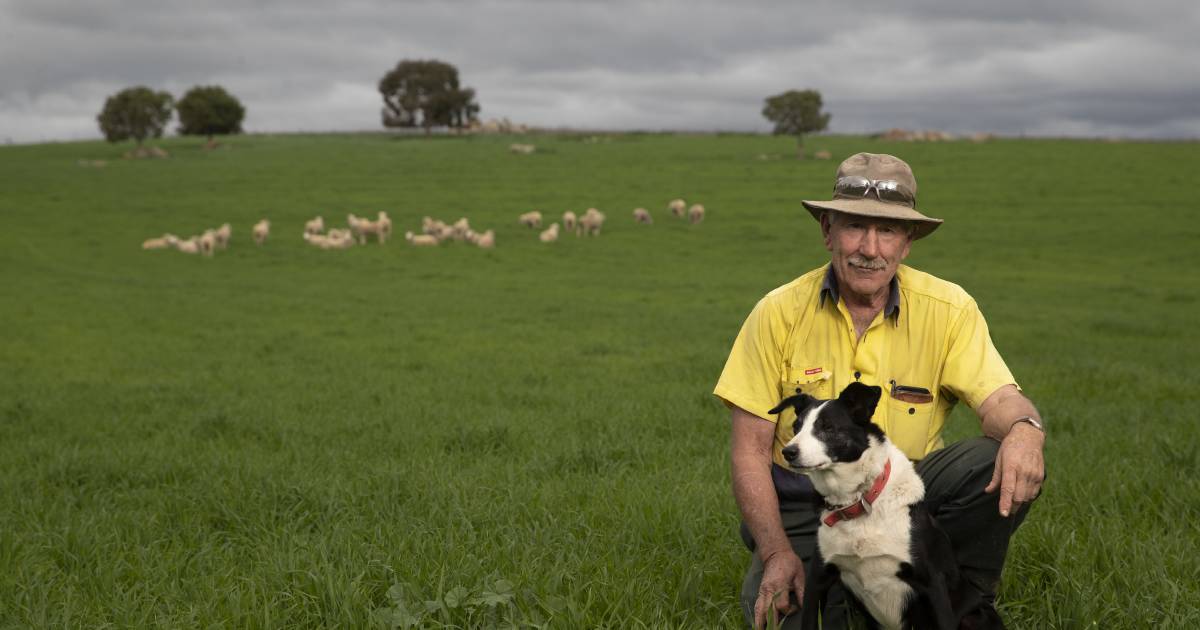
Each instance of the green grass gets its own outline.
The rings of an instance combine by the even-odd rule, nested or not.
[[[121,147],[86,142],[0,149],[0,627],[364,627],[409,622],[425,627],[739,628],[736,594],[748,558],[736,534],[738,515],[728,487],[728,415],[710,392],[743,317],[763,293],[822,263],[826,253],[800,199],[827,197],[836,162],[796,161],[790,139],[753,136],[623,135],[594,145],[569,136],[396,139],[383,135],[238,137],[207,153],[196,140],[166,140],[170,160],[120,160]],[[1200,164],[1198,145],[1066,141],[906,144],[829,136],[808,142],[841,158],[860,150],[900,154],[919,174],[922,209],[948,223],[914,248],[909,263],[967,287],[982,305],[998,348],[1049,422],[1048,484],[1013,545],[1001,595],[1002,612],[1015,628],[1200,627],[1200,454],[1196,439],[1200,238],[1191,174]],[[299,237],[304,220],[319,213],[333,223],[387,209],[400,235],[427,214],[498,231],[495,251],[462,245],[417,250],[401,242],[329,252],[309,248]],[[592,206],[608,211],[604,236],[543,245],[515,222],[517,214],[536,207],[551,215]],[[185,236],[227,221],[235,227],[233,247],[212,259],[138,249],[143,239],[169,231]],[[706,204],[707,221],[687,227],[662,209],[676,195]],[[273,239],[261,250],[249,244],[249,226],[265,215],[273,222]],[[951,420],[952,436],[976,433],[978,424],[961,408]],[[637,227],[629,215],[635,205],[652,209],[657,224]],[[541,151],[526,157],[507,153],[510,141],[534,141]],[[80,158],[109,160],[106,168],[80,168]]]

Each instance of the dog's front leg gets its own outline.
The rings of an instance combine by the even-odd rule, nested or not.
[[[823,610],[828,592],[833,585],[840,580],[840,571],[836,565],[825,563],[823,558],[818,548],[814,553],[806,573],[806,583],[802,606],[802,630],[817,630],[819,626],[819,616]]]

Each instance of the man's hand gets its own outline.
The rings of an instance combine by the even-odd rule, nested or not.
[[[786,549],[771,554],[764,559],[764,571],[754,609],[755,628],[766,628],[769,620],[777,625],[782,617],[794,613],[798,606],[793,605],[789,596],[789,591],[794,591],[797,603],[801,603],[803,599],[805,576],[802,561],[791,549]]]
[[[1044,435],[1042,431],[1025,423],[1018,423],[1012,427],[1002,441],[997,455],[992,480],[984,491],[990,493],[1000,490],[999,507],[1000,514],[1006,517],[1021,506],[1037,497],[1044,479],[1044,464],[1043,453]]]

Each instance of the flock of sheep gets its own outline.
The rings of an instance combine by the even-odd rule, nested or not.
[[[321,249],[346,249],[356,244],[363,245],[372,236],[382,245],[392,236],[392,222],[387,213],[381,210],[375,220],[359,217],[352,213],[347,216],[347,228],[326,228],[324,218],[318,216],[306,222],[302,236],[307,243]],[[464,241],[489,250],[495,246],[495,232],[491,229],[481,232],[474,231],[466,216],[451,224],[426,216],[422,223],[421,233],[406,232],[405,239],[413,246],[436,246],[445,241]],[[201,234],[182,239],[170,233],[143,241],[142,248],[146,250],[173,248],[184,253],[213,256],[216,250],[228,248],[232,233],[230,225],[226,223],[217,228],[206,230]],[[607,216],[595,208],[589,208],[581,216],[567,210],[562,216],[561,223],[555,222],[539,233],[539,241],[547,243],[557,241],[561,230],[574,231],[577,236],[598,236]],[[705,208],[698,203],[688,207],[684,199],[673,199],[666,208],[674,216],[695,224],[705,219]],[[263,219],[253,226],[252,235],[256,244],[262,246],[270,235],[270,220]],[[521,214],[518,219],[521,224],[533,229],[542,228],[543,215],[539,210]],[[633,219],[640,224],[653,224],[653,219],[648,210],[639,207],[633,210]]]

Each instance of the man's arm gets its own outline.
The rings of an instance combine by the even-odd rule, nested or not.
[[[756,628],[765,626],[769,612],[773,609],[772,618],[777,619],[779,614],[788,614],[794,610],[789,600],[788,591],[795,591],[796,601],[802,601],[805,577],[802,562],[793,550],[783,527],[770,470],[775,424],[733,405],[732,409],[731,454],[732,487],[735,499],[756,544],[756,551],[765,566],[754,611]]]
[[[1027,422],[1017,422],[1020,417],[1029,416],[1041,422],[1041,418],[1032,402],[1018,391],[1016,386],[1010,384],[1001,387],[987,397],[976,410],[981,419],[983,433],[1002,443],[997,454],[993,478],[985,490],[990,493],[1000,489],[999,509],[1002,516],[1008,516],[1014,507],[1033,500],[1039,494],[1044,475],[1043,449],[1045,434]]]

